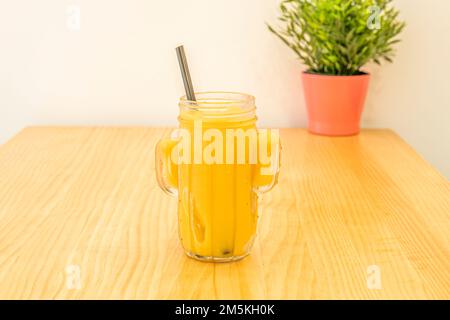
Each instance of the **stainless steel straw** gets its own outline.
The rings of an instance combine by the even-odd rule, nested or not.
[[[191,101],[196,101],[192,81],[190,75],[187,61],[183,45],[176,47],[176,51],[179,64],[182,75],[184,85],[187,99]]]

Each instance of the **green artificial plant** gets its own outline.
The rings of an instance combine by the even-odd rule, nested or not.
[[[361,67],[367,63],[372,61],[378,64],[383,60],[391,62],[394,54],[393,45],[400,41],[397,37],[406,24],[398,19],[399,12],[391,5],[392,0],[283,0],[280,4],[281,15],[279,18],[284,26],[281,30],[277,30],[268,24],[269,29],[294,51],[308,68],[307,72],[334,75],[353,75],[362,73]]]

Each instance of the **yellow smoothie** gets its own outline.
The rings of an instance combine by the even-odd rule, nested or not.
[[[201,259],[226,260],[230,258],[245,256],[250,250],[255,238],[258,218],[258,188],[270,184],[274,177],[260,174],[261,166],[257,163],[249,163],[249,147],[250,139],[246,138],[246,148],[245,163],[237,163],[237,140],[234,141],[234,163],[192,163],[171,164],[167,170],[167,180],[173,189],[177,189],[178,195],[178,207],[179,235],[183,246],[187,254]],[[194,110],[181,110],[179,118],[180,128],[189,131],[192,137],[191,150],[192,160],[194,152],[194,121],[202,119],[202,133],[211,128],[219,130],[222,134],[224,142],[224,160],[226,152],[226,129],[252,129],[256,131],[256,118],[253,114],[246,113],[230,106],[221,109],[220,104],[212,109],[213,117],[205,116],[205,109],[202,113]],[[177,141],[172,139],[166,139],[161,142],[161,148],[166,158],[169,158]],[[202,141],[202,150],[211,142]]]

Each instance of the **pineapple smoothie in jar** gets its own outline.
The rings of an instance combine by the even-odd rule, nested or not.
[[[276,184],[279,167],[279,158],[280,146],[277,132],[273,130],[257,130],[254,97],[245,94],[228,92],[205,92],[196,94],[197,98],[195,102],[184,97],[180,99],[179,129],[175,130],[171,137],[162,139],[158,144],[156,150],[157,172],[158,182],[163,190],[178,197],[178,218],[180,239],[187,255],[199,260],[223,262],[238,260],[248,255],[252,247],[256,234],[258,218],[258,198],[260,194],[271,189]]]

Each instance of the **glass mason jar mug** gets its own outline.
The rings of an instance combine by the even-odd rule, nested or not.
[[[256,129],[256,121],[254,97],[245,94],[228,92],[205,92],[196,94],[197,101],[188,101],[185,96],[180,99],[179,127],[170,136],[159,141],[156,147],[156,175],[160,187],[169,194],[178,197],[178,216],[180,240],[187,255],[198,260],[221,262],[238,260],[249,254],[255,238],[258,218],[258,196],[271,189],[278,181],[280,147],[278,131],[274,129]]]

